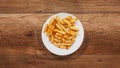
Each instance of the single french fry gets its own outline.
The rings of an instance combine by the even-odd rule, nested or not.
[[[64,35],[64,38],[67,39],[68,37],[68,35]]]
[[[78,31],[80,29],[75,27],[70,27],[71,31],[72,30]]]
[[[62,34],[67,34],[63,31],[61,31],[57,29],[54,30],[54,31],[59,33]]]
[[[60,37],[62,37],[62,34],[58,33],[54,34]]]
[[[49,28],[49,35],[52,35],[52,30],[50,30]],[[50,28],[52,29],[52,27]]]
[[[49,36],[49,34],[50,33],[46,32],[46,35]]]
[[[65,44],[71,44],[71,45],[75,42],[75,38],[68,40],[65,41]]]
[[[55,28],[55,26],[52,26],[51,30],[50,35],[53,35],[53,31]]]
[[[46,32],[48,27],[48,24],[47,24],[44,29],[44,32]]]
[[[64,30],[57,24],[56,23],[56,27],[61,30]]]
[[[58,42],[53,42],[53,44],[57,47],[58,47],[60,46],[56,43]]]
[[[66,49],[69,49],[70,47],[71,46],[66,46]]]
[[[62,24],[64,24],[64,22],[59,18],[61,17],[56,16],[56,20]]]
[[[73,37],[72,42],[75,42],[75,38],[74,39]]]
[[[71,46],[73,44],[70,42],[66,43],[68,42],[64,43],[62,43],[62,45],[67,46]]]
[[[58,46],[62,49],[66,49],[67,47],[63,45]]]
[[[69,27],[70,25],[71,27],[71,24],[68,20],[64,19],[63,18],[63,22],[67,23]]]
[[[47,30],[47,35],[50,35],[50,29]]]
[[[58,39],[61,39],[61,37],[57,35],[54,36]]]
[[[54,16],[51,20],[49,25],[52,25],[54,23],[55,19],[55,18]]]
[[[72,16],[68,16],[64,19],[68,19],[68,20],[72,19]]]
[[[53,43],[53,38],[55,37],[51,36],[50,36],[49,40]]]
[[[49,25],[48,24],[47,32],[50,36],[51,34],[51,30],[50,29],[52,28],[52,24],[51,26]]]
[[[76,38],[72,36],[71,36],[66,39],[71,39]]]
[[[70,30],[69,33],[71,35],[76,36],[77,35],[77,31],[74,31]]]
[[[71,26],[74,26],[75,24],[76,23],[71,23]]]
[[[53,41],[57,42],[57,43],[62,41],[56,38],[53,38]]]
[[[74,23],[75,22],[79,19],[77,18],[73,18],[73,20],[72,18],[70,22]]]
[[[65,19],[62,19],[63,23],[62,25],[66,25],[68,24],[63,21]]]
[[[52,25],[55,26],[56,22],[57,23],[56,19],[55,19]]]

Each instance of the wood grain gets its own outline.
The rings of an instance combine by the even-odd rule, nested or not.
[[[4,55],[0,56],[0,67],[3,68],[47,68],[49,67],[54,68],[58,67],[56,68],[89,68],[87,67],[92,68],[119,68],[120,56],[120,55],[100,55],[102,56],[96,55],[82,55],[77,57],[77,58],[72,56],[71,58],[71,56],[67,57],[60,57],[50,56],[42,55],[44,56],[28,55],[22,55],[16,56],[12,55],[12,56],[11,56]],[[48,60],[48,57],[53,57],[52,59],[50,58]]]
[[[50,13],[63,12],[78,13],[120,13],[120,0],[52,0],[46,1],[48,0],[44,1],[46,0],[0,0],[0,13]]]
[[[41,3],[42,5],[41,1],[42,0],[0,0],[0,13],[29,13],[34,12],[41,11],[41,6],[42,8]]]
[[[1,14],[0,17],[0,54],[31,54],[36,55],[36,53],[41,54],[46,54],[50,55],[52,54],[48,52],[44,46],[41,39],[41,29],[45,21],[51,14],[6,14]],[[81,48],[76,52],[76,55],[91,55],[116,55],[120,54],[120,27],[119,18],[120,20],[120,15],[118,14],[75,14],[81,21],[84,27],[85,35],[84,41]]]
[[[119,13],[120,11],[120,0],[51,0],[49,1],[43,1],[43,10],[42,11],[46,13],[47,12],[65,12],[80,13]]]

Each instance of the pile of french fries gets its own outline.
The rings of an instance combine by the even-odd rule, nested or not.
[[[75,41],[76,35],[77,37],[78,31],[79,29],[75,27],[75,22],[79,19],[77,18],[73,18],[72,16],[68,16],[62,19],[58,16],[54,17],[53,17],[50,22],[50,23],[45,26],[44,31],[47,35],[49,39],[51,42],[52,43],[57,47],[60,48],[65,49],[69,49],[70,47]]]

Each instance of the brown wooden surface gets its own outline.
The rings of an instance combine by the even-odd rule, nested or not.
[[[0,0],[0,52],[0,68],[49,68],[47,67],[56,68],[72,68],[70,67],[77,68],[120,68],[120,16],[120,0],[51,0],[47,1],[41,0]],[[46,19],[50,16],[57,12],[69,12],[73,14],[79,18],[83,25],[85,33],[85,36],[84,41],[80,49],[73,54],[68,56],[62,57],[51,54],[44,46],[41,39],[41,29]]]
[[[48,0],[50,1],[46,0],[0,0],[0,13],[49,13],[64,12],[80,13],[120,13],[120,0]]]

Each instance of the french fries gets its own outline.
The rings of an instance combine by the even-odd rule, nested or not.
[[[52,25],[54,23],[55,19],[54,16],[51,20],[49,25]]]
[[[69,21],[73,23],[75,22],[79,19],[78,18],[74,18]]]
[[[68,32],[62,24],[58,23],[61,28],[67,33],[68,33]]]
[[[70,27],[71,30],[77,30],[75,31],[80,30],[78,28],[74,27]]]
[[[61,39],[61,37],[57,35],[54,36],[58,39]]]
[[[61,17],[56,16],[56,20],[62,24],[64,24],[64,22],[59,18]]]
[[[63,49],[67,49],[67,47],[63,45],[60,45],[59,48]]]
[[[78,33],[79,29],[78,28],[74,26],[76,21],[79,19],[77,18],[72,18],[72,16],[68,16],[65,18],[61,19],[60,17],[56,16],[57,17],[53,17],[50,22],[50,23],[45,26],[44,31],[48,37],[51,43],[55,44],[53,45],[55,46],[62,49],[69,49],[75,41],[75,39]]]
[[[63,31],[61,31],[57,29],[56,29],[53,31],[60,33],[61,34],[65,34],[65,32]]]
[[[48,28],[48,23],[45,27],[44,32],[46,32]]]
[[[69,25],[67,26],[71,26],[71,24],[68,20],[64,19],[63,18],[63,22],[67,24]]]
[[[58,25],[60,24],[56,24],[56,27],[61,30],[64,30]]]
[[[68,16],[64,19],[71,20],[72,18],[72,16]]]

